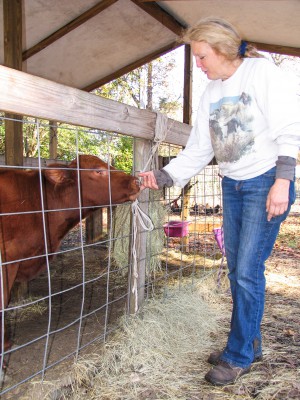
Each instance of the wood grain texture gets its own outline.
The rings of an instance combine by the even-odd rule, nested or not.
[[[156,113],[148,110],[142,110],[111,100],[100,97],[89,93],[19,71],[18,71],[0,65],[0,110],[7,112],[31,116],[44,119],[65,122],[70,124],[114,132],[146,139],[153,139],[155,134]],[[185,146],[192,126],[169,119],[167,131],[166,142],[179,145]]]

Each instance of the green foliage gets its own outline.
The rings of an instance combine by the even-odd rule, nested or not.
[[[131,138],[127,137],[118,137],[113,146],[112,151],[114,155],[113,161],[113,165],[118,169],[122,170],[128,173],[132,173],[133,165],[133,161],[132,157],[133,153],[133,141]]]
[[[107,157],[107,153],[103,147],[103,143],[106,143],[107,135],[97,130],[89,130],[85,128],[78,127],[74,127],[65,124],[61,124],[58,128],[57,134],[58,140],[57,155],[57,159],[69,161],[76,158],[77,153],[82,154],[93,154],[105,160]]]

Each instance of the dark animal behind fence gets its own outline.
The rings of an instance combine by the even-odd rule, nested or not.
[[[135,200],[139,193],[139,185],[137,179],[108,165],[97,157],[89,155],[80,155],[78,167],[76,158],[69,165],[55,164],[49,165],[47,169],[42,170],[41,175],[38,170],[25,170],[13,168],[0,168],[0,246],[2,261],[2,272],[3,282],[0,294],[0,309],[7,307],[14,282],[28,281],[34,278],[46,268],[46,252],[51,259],[51,254],[56,252],[64,236],[82,219],[88,216],[100,206],[121,203]],[[4,345],[5,350],[9,347],[9,342],[6,338]],[[1,303],[3,294],[4,304]],[[40,186],[42,181],[42,191]],[[43,202],[41,198],[43,193]]]

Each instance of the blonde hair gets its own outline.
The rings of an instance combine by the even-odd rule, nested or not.
[[[232,24],[220,18],[209,17],[201,20],[193,26],[184,31],[180,39],[181,43],[189,44],[194,41],[199,42],[203,41],[210,45],[216,52],[225,56],[228,60],[232,60],[239,58],[249,57],[254,58],[263,56],[257,52],[256,48],[248,42],[242,41],[242,39],[238,32]],[[244,47],[242,51],[240,46]]]

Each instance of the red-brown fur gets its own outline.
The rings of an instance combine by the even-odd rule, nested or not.
[[[80,221],[80,214],[79,205],[81,204],[82,219],[86,217],[101,205],[116,204],[134,200],[139,192],[139,186],[136,178],[110,167],[96,156],[82,155],[79,157],[79,171],[77,168],[77,160],[72,161],[69,165],[55,164],[50,165],[42,171],[42,178],[45,226],[47,239],[47,251],[50,256],[57,250],[63,237]],[[13,284],[17,281],[28,281],[34,278],[46,268],[44,233],[40,183],[40,176],[38,170],[27,170],[12,168],[0,168],[0,243],[2,262],[4,304],[2,306],[0,287],[0,310],[8,305]],[[78,170],[80,174],[80,201],[78,193]],[[14,215],[3,215],[3,214],[17,213]]]

